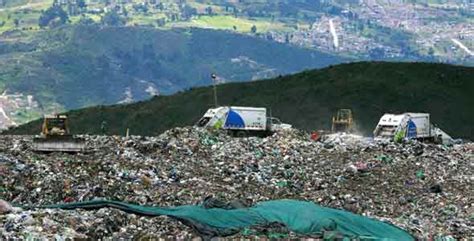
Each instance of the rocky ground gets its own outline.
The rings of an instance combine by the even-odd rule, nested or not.
[[[8,203],[19,205],[33,205],[101,199],[118,200],[146,205],[169,206],[201,203],[204,198],[211,196],[225,201],[240,200],[250,204],[266,200],[287,198],[311,201],[328,207],[339,208],[390,222],[408,231],[416,237],[425,239],[438,237],[462,239],[474,238],[474,143],[468,143],[451,146],[431,145],[415,142],[400,144],[374,142],[370,139],[351,135],[331,135],[322,142],[311,141],[309,134],[293,130],[276,134],[267,138],[233,138],[222,133],[193,128],[175,128],[157,137],[131,137],[85,136],[89,152],[75,155],[62,153],[38,154],[30,150],[31,136],[0,136],[0,198],[7,202],[0,205],[0,240],[14,237],[55,239],[68,237],[83,238],[145,238],[168,237],[192,238],[198,234],[178,221],[165,217],[143,217],[108,208],[93,211],[79,210],[70,211],[49,209],[29,210],[9,207]]]

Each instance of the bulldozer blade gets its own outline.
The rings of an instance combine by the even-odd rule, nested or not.
[[[79,152],[83,152],[85,148],[85,140],[78,138],[74,138],[70,136],[63,136],[59,137],[38,137],[33,140],[33,150],[39,152],[73,152],[71,153]]]

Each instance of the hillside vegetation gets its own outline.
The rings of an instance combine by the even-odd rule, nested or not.
[[[268,40],[312,48],[361,59],[408,60],[439,60],[462,64],[472,65],[473,61],[470,50],[473,46],[470,40],[473,14],[469,4],[463,0],[449,1],[380,1],[364,2],[358,1],[282,0],[236,1],[208,0],[185,0],[115,1],[103,0],[91,1],[79,0],[75,1],[61,0],[0,0],[0,33],[21,30],[27,34],[38,31],[53,29],[59,26],[80,24],[108,26],[143,26],[161,29],[186,28],[193,27],[224,30],[248,34]],[[329,21],[334,21],[334,30],[337,35],[340,43],[334,46],[333,37],[330,33]],[[461,45],[454,43],[451,38],[458,39]]]
[[[102,104],[126,103],[145,99],[158,94],[171,94],[188,88],[210,84],[209,74],[216,71],[221,82],[236,82],[268,78],[350,61],[418,61],[451,63],[470,66],[474,65],[472,33],[473,16],[466,1],[429,1],[392,2],[380,1],[363,2],[357,1],[285,0],[233,1],[211,0],[90,1],[82,0],[0,0],[0,90],[3,99],[0,112],[0,129],[27,122],[44,114]]]
[[[169,94],[191,87],[209,85],[211,81],[210,74],[215,71],[223,82],[242,81],[265,78],[301,71],[305,69],[323,67],[343,61],[345,59],[313,50],[299,48],[225,31],[198,29],[161,30],[143,27],[107,27],[78,25],[61,27],[45,32],[39,32],[32,36],[23,36],[23,32],[13,32],[3,35],[4,41],[0,41],[0,92],[19,93],[31,95],[38,101],[44,113],[67,109],[66,110],[102,104],[114,104],[121,101],[128,102],[146,99],[156,94]],[[11,114],[11,118],[16,118],[16,114]]]
[[[361,62],[328,67],[320,70],[313,70],[269,80],[244,83],[223,84],[218,86],[218,97],[220,105],[263,106],[269,108],[273,116],[279,117],[282,121],[293,124],[295,127],[309,130],[330,128],[331,117],[338,108],[353,108],[358,128],[363,134],[368,134],[372,131],[381,115],[386,112],[431,112],[433,122],[454,137],[474,138],[474,113],[471,108],[474,104],[474,68],[440,64],[412,63]],[[69,112],[73,133],[101,134],[104,130],[107,134],[123,135],[128,127],[131,134],[148,135],[157,135],[172,127],[194,124],[213,103],[212,87],[201,87],[169,96],[154,97],[150,100],[127,105],[101,106],[77,110]],[[41,120],[37,120],[6,132],[13,134],[35,134],[39,132]]]

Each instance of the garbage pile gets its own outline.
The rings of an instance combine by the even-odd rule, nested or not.
[[[81,210],[34,209],[30,210],[9,206],[50,204],[105,199],[160,207],[196,204],[211,196],[224,202],[238,201],[249,205],[261,201],[289,198],[314,202],[327,207],[338,208],[392,223],[406,230],[418,238],[474,238],[474,143],[469,143],[450,146],[427,144],[414,141],[400,144],[375,142],[359,136],[339,134],[324,138],[322,142],[313,141],[308,133],[296,130],[286,130],[265,138],[256,137],[234,138],[221,131],[214,132],[193,127],[171,129],[157,137],[84,136],[89,152],[74,155],[63,153],[40,154],[30,150],[31,136],[0,136],[0,199],[7,201],[0,204],[0,240],[15,237],[48,239],[57,238],[171,238],[191,238],[197,236],[193,230],[178,221],[165,217],[143,217],[108,208],[93,211]],[[285,238],[298,235],[287,231]],[[241,232],[241,236],[256,232]]]

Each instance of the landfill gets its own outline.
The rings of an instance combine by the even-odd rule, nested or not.
[[[169,130],[156,137],[82,136],[86,141],[86,152],[74,154],[62,153],[36,153],[31,148],[33,136],[0,136],[0,239],[22,238],[27,239],[61,240],[69,238],[110,239],[154,239],[158,238],[190,239],[199,237],[196,231],[177,220],[165,216],[147,217],[123,212],[113,208],[94,210],[29,209],[23,207],[95,200],[115,200],[142,205],[164,207],[201,204],[210,198],[225,203],[239,202],[250,206],[258,202],[282,199],[293,199],[313,202],[326,207],[341,209],[387,222],[402,228],[418,239],[432,239],[447,240],[474,239],[474,143],[439,145],[410,141],[399,143],[375,141],[373,139],[350,134],[330,134],[318,141],[312,140],[310,133],[294,129],[281,131],[267,137],[232,137],[223,131],[213,131],[195,127],[183,127]],[[275,224],[274,227],[256,227],[231,236],[239,238],[254,235],[279,235],[284,238],[303,237]]]

